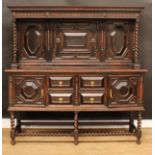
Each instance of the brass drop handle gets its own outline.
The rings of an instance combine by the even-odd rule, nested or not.
[[[94,103],[95,98],[91,97],[89,100],[92,102],[90,103]]]
[[[95,81],[91,81],[90,83],[92,87],[93,86],[95,85]]]
[[[61,86],[63,85],[63,81],[59,81],[58,83],[60,87]]]
[[[60,101],[58,102],[61,102],[65,99],[61,97],[57,99]]]

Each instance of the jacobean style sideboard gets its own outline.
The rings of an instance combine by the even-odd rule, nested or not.
[[[9,108],[11,123],[11,143],[15,145],[15,136],[74,136],[74,144],[78,144],[78,136],[111,136],[113,135],[122,136],[132,135],[137,137],[137,143],[140,143],[142,133],[141,128],[141,114],[144,109],[143,102],[143,83],[144,73],[148,71],[141,68],[139,60],[139,42],[140,14],[143,8],[141,7],[82,7],[44,6],[9,6],[13,16],[13,38],[12,61],[11,68],[4,70],[8,73],[9,101]],[[70,122],[55,122],[56,126],[60,123],[66,124],[70,124],[72,128],[45,129],[35,128],[33,129],[25,128],[26,125],[50,125],[50,122],[23,121],[19,114],[25,112],[51,112],[69,112],[74,114],[74,119]],[[78,114],[84,112],[100,112],[104,113],[112,112],[125,113],[129,114],[128,121],[104,121],[102,125],[128,125],[128,128],[91,128],[81,128],[81,124],[85,126],[94,122],[81,122]],[[137,125],[134,125],[134,119],[133,114],[137,116]]]

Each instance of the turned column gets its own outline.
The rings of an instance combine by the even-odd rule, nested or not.
[[[16,128],[19,133],[21,132],[21,114],[19,112],[17,119],[17,124]]]
[[[11,138],[11,144],[14,145],[15,143],[15,119],[14,112],[10,112],[10,118],[11,130],[10,134]]]
[[[141,128],[141,123],[142,117],[141,112],[138,112],[137,126],[137,144],[140,144],[141,142],[142,133]]]
[[[134,59],[134,68],[140,68],[139,57],[139,31],[140,23],[139,19],[137,19],[135,24],[134,27],[134,37],[133,42],[134,40],[133,45]]]
[[[12,52],[13,50],[12,61],[11,67],[13,68],[17,68],[17,28],[16,19],[13,19],[12,30],[13,38],[12,42],[13,42]]]
[[[129,117],[129,132],[133,132],[134,128],[135,128],[134,123],[134,116],[133,112],[130,112],[129,115],[130,119]]]
[[[78,112],[75,112],[74,115],[74,144],[77,145],[78,143]]]

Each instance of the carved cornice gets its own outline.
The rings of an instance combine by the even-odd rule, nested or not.
[[[8,8],[11,10],[14,17],[15,18],[116,18],[120,19],[127,18],[136,19],[140,17],[140,13],[143,8],[144,7],[74,7],[70,6],[66,7],[56,6],[49,7],[45,6],[9,6]]]

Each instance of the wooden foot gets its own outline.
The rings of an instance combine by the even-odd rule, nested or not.
[[[12,145],[15,145],[16,141],[15,143],[15,139],[12,139],[11,142]]]
[[[15,143],[15,119],[14,112],[10,112],[10,116],[11,126],[11,131],[10,135],[11,139],[11,144],[14,145]]]
[[[78,112],[75,112],[74,117],[74,144],[77,145],[78,143]]]
[[[76,131],[74,131],[74,144],[77,145],[78,143],[78,132]]]

